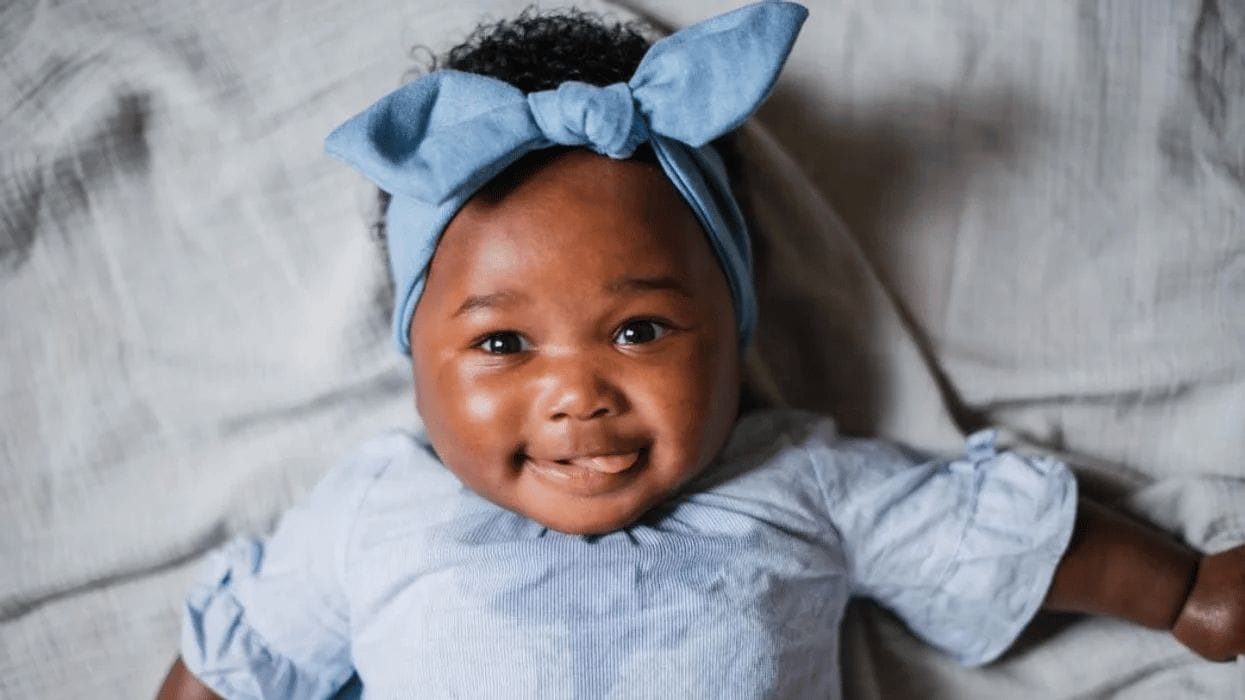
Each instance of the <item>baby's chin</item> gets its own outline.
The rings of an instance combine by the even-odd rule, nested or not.
[[[550,529],[569,535],[600,535],[624,529],[639,520],[647,513],[667,500],[667,494],[638,494],[632,493],[609,496],[577,497],[572,496],[544,497],[535,502],[500,504]]]
[[[569,535],[582,536],[607,534],[621,530],[636,522],[644,514],[641,512],[624,516],[595,516],[581,517],[560,515],[553,518],[546,518],[530,514],[525,515],[546,528]]]

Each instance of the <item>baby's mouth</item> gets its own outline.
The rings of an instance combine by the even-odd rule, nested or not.
[[[613,474],[622,472],[634,465],[639,457],[639,451],[627,453],[578,457],[566,459],[553,460],[560,465],[572,465],[599,472]]]
[[[648,448],[643,448],[623,453],[583,455],[552,459],[545,459],[523,454],[523,465],[543,480],[561,488],[565,488],[581,495],[591,495],[612,490],[641,469],[646,460]]]

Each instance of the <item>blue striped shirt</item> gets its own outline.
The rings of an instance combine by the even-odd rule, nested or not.
[[[827,419],[789,410],[770,410],[741,417],[721,455],[680,494],[625,529],[598,536],[567,536],[495,505],[466,488],[416,436],[394,433],[369,442],[327,474],[305,502],[286,513],[272,536],[234,540],[213,555],[186,601],[181,654],[191,673],[227,698],[330,697],[348,683],[365,697],[646,698],[840,697],[838,631],[849,596],[869,596],[895,612],[917,635],[968,665],[988,662],[1006,648],[1038,609],[1072,531],[1077,487],[1068,469],[1057,461],[996,451],[988,435],[973,436],[965,456],[925,461],[883,441],[842,438]]]

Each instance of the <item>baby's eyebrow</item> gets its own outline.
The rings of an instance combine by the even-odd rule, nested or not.
[[[486,294],[468,296],[453,314],[455,318],[472,311],[491,308],[499,306],[513,305],[530,299],[526,294],[510,290],[505,290],[497,292]]]
[[[634,277],[628,276],[613,280],[606,285],[605,290],[615,294],[629,292],[658,290],[671,291],[692,299],[692,294],[684,284],[676,278],[671,276],[645,277]]]

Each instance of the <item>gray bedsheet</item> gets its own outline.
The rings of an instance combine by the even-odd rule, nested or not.
[[[319,153],[326,130],[399,83],[417,43],[440,49],[463,37],[478,17],[511,15],[522,1],[300,1],[7,0],[0,13],[0,698],[150,696],[175,652],[178,603],[198,558],[232,532],[262,530],[349,445],[386,427],[416,425],[406,370],[388,346],[384,264],[367,228],[371,193],[355,175]],[[877,433],[927,449],[954,449],[964,431],[996,424],[1014,441],[1063,453],[1079,467],[1089,490],[1197,545],[1215,550],[1245,539],[1245,20],[1235,0],[1026,1],[964,0],[826,0],[811,3],[812,14],[775,96],[743,136],[749,162],[747,203],[757,224],[762,321],[752,380],[778,399],[830,412],[850,431]],[[1043,616],[1005,659],[985,669],[963,670],[913,639],[886,612],[858,604],[844,631],[848,697],[1243,697],[1242,665],[1202,663],[1163,634],[1108,620]],[[643,1],[629,7],[668,26],[684,25],[737,4],[719,0]]]

